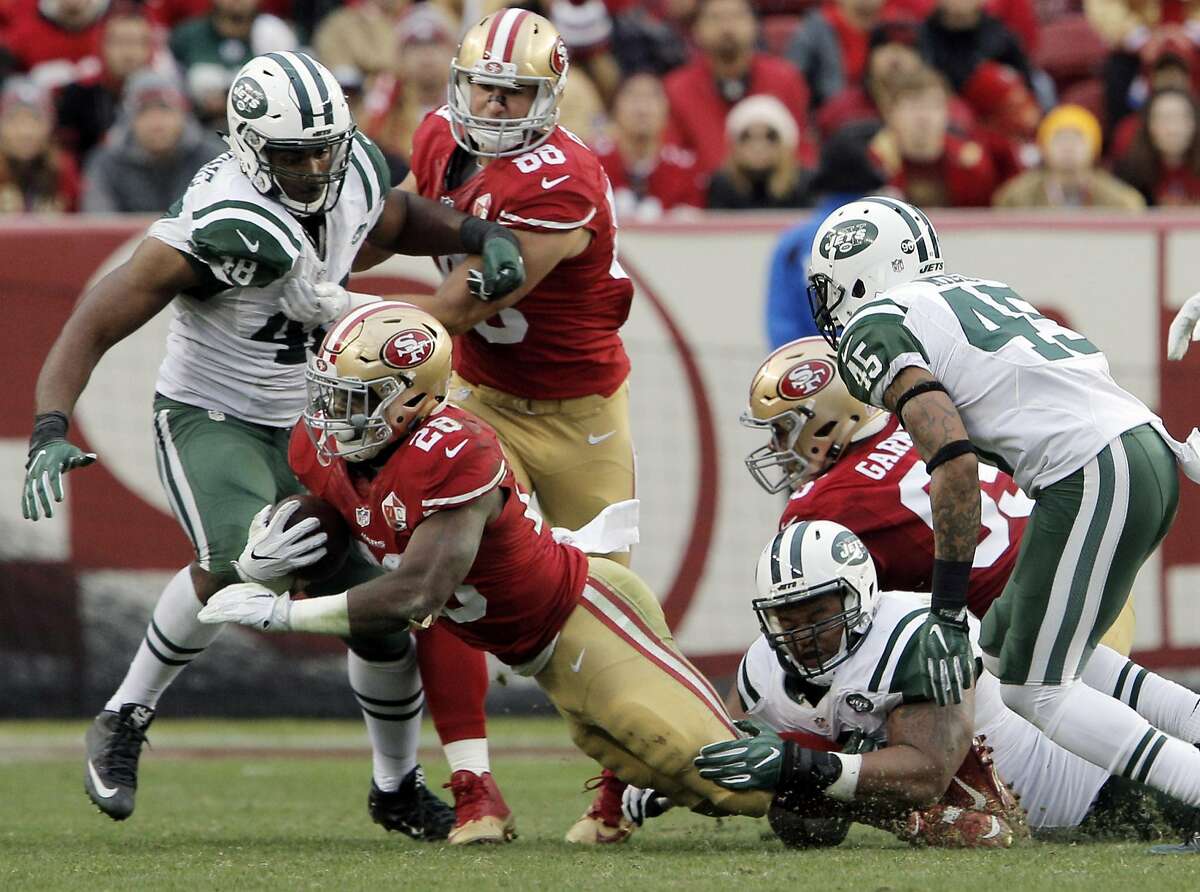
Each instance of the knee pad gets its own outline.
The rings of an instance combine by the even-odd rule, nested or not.
[[[1053,736],[1072,689],[1079,682],[1072,682],[1064,685],[1023,685],[1001,684],[1001,697],[1006,706],[1049,736]]]
[[[411,633],[405,631],[377,637],[352,637],[344,639],[349,649],[366,662],[378,663],[399,661],[411,656],[415,659],[415,651]]]

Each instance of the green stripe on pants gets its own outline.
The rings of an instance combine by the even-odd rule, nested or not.
[[[1174,516],[1178,497],[1178,474],[1172,452],[1148,424],[1124,433],[1082,469],[1044,489],[1038,496],[1023,537],[1017,563],[1001,597],[991,607],[983,622],[981,644],[986,653],[1000,660],[999,678],[1007,684],[1060,684],[1077,678],[1095,645],[1116,618],[1127,599],[1139,568],[1165,535]]]

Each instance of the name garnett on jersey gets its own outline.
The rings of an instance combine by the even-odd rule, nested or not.
[[[312,236],[278,200],[257,193],[230,152],[217,157],[197,171],[183,197],[147,233],[184,254],[198,274],[200,285],[175,297],[165,359],[160,368],[156,388],[164,396],[250,422],[275,427],[291,427],[302,412],[305,400],[304,371],[308,351],[323,332],[288,319],[280,310],[280,298],[286,277],[297,276],[313,283],[346,281],[364,236],[377,223],[391,181],[386,162],[376,146],[360,134],[354,137],[348,170],[339,201]]]
[[[957,275],[936,275],[898,286],[860,308],[846,324],[838,346],[839,373],[853,397],[882,408],[884,393],[902,369],[912,366],[924,369],[943,384],[962,417],[971,440],[981,457],[1010,473],[1029,496],[1079,469],[1117,436],[1141,424],[1159,420],[1145,405],[1114,383],[1104,354],[1083,336],[1044,316],[1005,283]]]

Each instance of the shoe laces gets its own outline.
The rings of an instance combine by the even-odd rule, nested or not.
[[[487,789],[482,777],[471,772],[466,772],[466,776],[462,776],[458,773],[451,777],[451,780],[443,785],[443,789],[450,789],[455,799],[455,809],[462,809],[467,810],[480,807],[487,794]]]
[[[146,731],[123,718],[116,726],[101,755],[102,766],[111,780],[126,786],[136,786],[137,778],[137,768],[142,746],[149,744]]]

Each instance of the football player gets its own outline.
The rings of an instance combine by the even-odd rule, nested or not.
[[[853,397],[897,415],[927,466],[935,541],[931,607],[918,634],[919,659],[932,695],[942,705],[961,700],[975,673],[966,618],[966,597],[980,526],[977,454],[1007,470],[1035,503],[1023,536],[1018,561],[1000,597],[986,613],[980,638],[986,667],[999,678],[1004,703],[1064,748],[1102,768],[1123,773],[1194,806],[1200,803],[1200,750],[1170,734],[1171,727],[1140,701],[1130,706],[1080,680],[1096,645],[1126,602],[1135,574],[1171,526],[1178,500],[1178,460],[1195,477],[1195,455],[1169,437],[1156,415],[1112,380],[1104,355],[1087,339],[1043,316],[1005,283],[945,273],[939,237],[921,210],[890,198],[869,197],[834,210],[814,239],[810,274],[814,319],[838,353],[838,371]]]
[[[699,777],[690,760],[699,745],[738,736],[716,692],[675,646],[655,596],[630,569],[604,558],[585,556],[630,543],[634,529],[617,521],[626,506],[612,506],[572,537],[581,547],[558,543],[519,485],[493,430],[466,410],[447,403],[452,348],[449,334],[432,316],[406,304],[386,302],[356,309],[333,326],[309,366],[310,403],[292,439],[290,461],[301,482],[352,519],[353,532],[390,573],[335,596],[298,602],[259,583],[235,584],[213,596],[199,614],[204,622],[236,622],[266,631],[305,631],[344,635],[381,635],[434,619],[471,646],[489,650],[519,674],[534,677],[567,721],[575,744],[604,766],[635,785],[659,789],[676,803],[714,814],[765,815],[770,795],[759,791],[735,793]]]
[[[218,630],[195,618],[203,601],[242,573],[257,579],[273,571],[275,554],[262,548],[262,536],[287,552],[295,544],[280,537],[283,513],[270,528],[260,525],[247,549],[247,529],[262,507],[300,489],[286,463],[287,435],[304,407],[304,358],[327,324],[354,303],[340,286],[364,242],[383,252],[482,255],[479,291],[495,298],[520,288],[524,277],[518,242],[507,229],[389,187],[388,167],[376,146],[358,132],[341,89],[328,70],[305,54],[282,52],[257,57],[242,67],[227,97],[230,151],[200,168],[182,198],[155,224],[128,260],[86,292],[50,352],[39,375],[22,513],[33,521],[63,498],[62,474],[96,461],[67,440],[69,415],[103,352],[172,303],[176,310],[156,388],[154,424],[159,472],[175,515],[193,545],[197,559],[168,582],[127,676],[88,730],[85,784],[93,803],[117,821],[134,811],[138,758],[159,697],[174,678],[210,644]],[[349,671],[375,750],[369,813],[385,827],[423,838],[445,837],[455,816],[425,788],[414,758],[422,695],[408,633],[387,638],[356,636],[350,641]],[[465,690],[475,690],[479,725],[487,676],[482,654],[460,659],[458,642],[446,637]],[[343,573],[366,579],[380,571],[356,560]],[[320,558],[323,545],[305,555],[310,562]],[[422,662],[438,649],[433,638]]]
[[[466,32],[451,64],[447,104],[429,115],[414,134],[411,172],[402,187],[513,230],[521,244],[527,272],[525,285],[502,298],[481,304],[469,290],[474,264],[455,254],[437,258],[445,280],[434,296],[404,296],[434,314],[458,339],[451,398],[497,430],[516,478],[552,525],[576,529],[606,506],[634,496],[635,458],[629,418],[628,359],[619,334],[630,309],[634,286],[617,258],[617,223],[610,183],[596,155],[576,135],[556,124],[570,66],[566,46],[548,19],[521,8],[503,8],[485,17]],[[603,842],[605,793],[614,780],[605,772],[595,802],[567,834],[569,842]],[[627,552],[608,556],[627,564]]]

